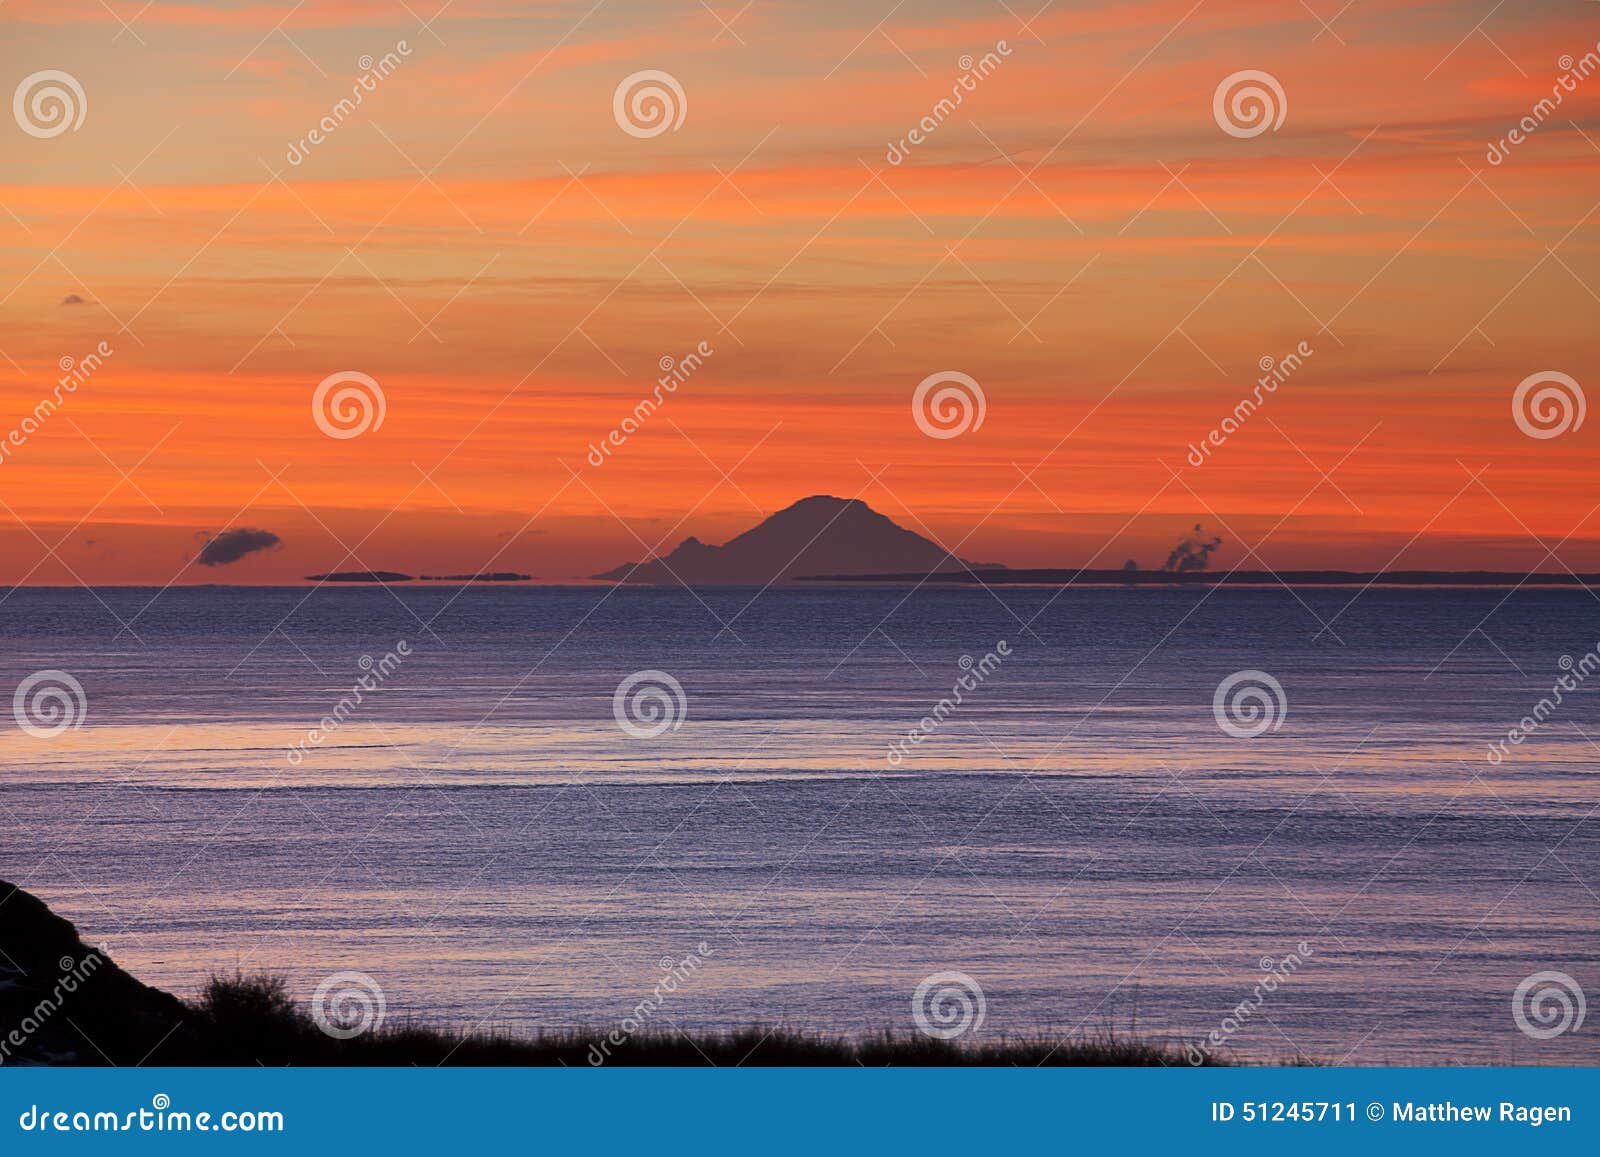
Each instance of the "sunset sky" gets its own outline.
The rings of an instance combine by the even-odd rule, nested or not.
[[[1220,566],[1600,569],[1599,416],[1550,439],[1527,436],[1512,416],[1518,383],[1551,370],[1600,386],[1600,74],[1576,76],[1600,40],[1600,6],[1575,0],[1211,0],[668,2],[2,0],[4,92],[43,69],[70,73],[85,94],[82,125],[44,137],[0,121],[0,442],[0,583],[288,582],[328,569],[523,570],[552,581],[589,574],[694,536],[717,543],[809,493],[855,497],[967,557],[1021,566],[1155,564],[1196,521],[1225,539]],[[311,412],[317,384],[343,370],[370,375],[384,394],[383,425],[347,440],[324,435]],[[984,394],[984,422],[952,439],[927,436],[911,413],[917,383],[944,370],[970,374]],[[1262,70],[1282,86],[1283,123],[1253,136],[1224,132],[1212,100],[1225,77]],[[682,89],[682,124],[635,136],[613,112],[618,84],[643,69],[668,73]],[[1303,342],[1312,354],[1201,466],[1185,460],[1261,375]],[[600,467],[587,453],[654,391],[661,364],[703,344],[713,352]],[[283,545],[216,568],[195,561],[207,536],[241,526],[272,531]],[[18,433],[63,372],[103,343],[113,352],[34,429]],[[1488,151],[1556,90],[1563,102],[1494,165]],[[332,112],[385,53],[393,65],[351,112]],[[932,111],[990,53],[992,65],[947,116]],[[931,113],[937,126],[896,165],[886,153]]]

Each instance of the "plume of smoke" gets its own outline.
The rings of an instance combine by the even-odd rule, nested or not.
[[[1197,523],[1193,528],[1193,537],[1185,536],[1171,551],[1162,569],[1167,572],[1182,573],[1186,572],[1203,571],[1208,568],[1210,555],[1222,545],[1222,539],[1218,537],[1204,538],[1201,525]]]

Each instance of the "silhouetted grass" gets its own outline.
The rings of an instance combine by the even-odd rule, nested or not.
[[[200,1053],[190,1063],[220,1065],[521,1066],[564,1065],[584,1068],[595,1063],[626,1066],[1188,1066],[1180,1049],[1106,1031],[1068,1038],[1017,1036],[981,1042],[955,1042],[884,1032],[857,1038],[759,1026],[735,1031],[688,1034],[647,1031],[599,1048],[610,1030],[570,1030],[520,1037],[500,1032],[462,1033],[425,1025],[387,1023],[378,1029],[340,1040],[328,1035],[290,997],[282,977],[238,975],[212,978],[192,1008]]]

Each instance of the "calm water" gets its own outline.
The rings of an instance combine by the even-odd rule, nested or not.
[[[1600,603],[1584,591],[1196,590],[803,590],[405,589],[209,589],[82,591],[15,590],[0,605],[0,690],[45,667],[69,670],[86,689],[86,725],[49,739],[0,729],[0,875],[39,893],[139,976],[187,995],[213,970],[278,970],[306,997],[327,974],[358,969],[381,983],[390,1013],[522,1029],[616,1022],[652,990],[665,959],[708,948],[706,962],[655,1015],[660,1028],[787,1022],[804,1028],[913,1030],[912,991],[931,973],[958,969],[982,986],[983,1034],[1125,1028],[1191,1041],[1217,1028],[1277,960],[1310,949],[1227,1042],[1238,1055],[1381,1062],[1600,1062],[1594,1030],[1536,1042],[1515,1027],[1511,993],[1526,975],[1558,968],[1600,998],[1599,676],[1498,766],[1484,754],[1600,636]],[[1288,697],[1280,728],[1253,739],[1225,734],[1212,712],[1218,682],[1246,668],[1271,673]],[[633,671],[670,672],[688,700],[681,727],[644,740],[626,734],[613,715],[613,691]],[[287,752],[346,696],[363,668],[405,642],[411,650],[340,726],[293,764]],[[886,754],[1001,639],[1011,652],[898,764]]]

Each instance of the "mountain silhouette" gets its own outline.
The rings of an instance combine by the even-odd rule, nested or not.
[[[592,578],[642,584],[760,585],[818,573],[839,576],[890,571],[938,572],[970,568],[1001,569],[998,564],[970,563],[954,558],[933,542],[896,524],[860,500],[821,495],[802,499],[721,546],[708,545],[691,536],[665,557],[620,566]]]

